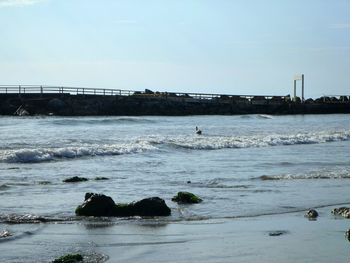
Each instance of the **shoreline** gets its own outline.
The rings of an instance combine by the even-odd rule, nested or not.
[[[184,221],[168,223],[155,220],[140,221],[132,224],[111,224],[104,222],[88,221],[64,224],[60,223],[13,225],[0,225],[7,227],[9,231],[16,229],[21,230],[26,233],[21,237],[6,241],[2,240],[0,244],[3,252],[2,259],[6,262],[48,262],[58,256],[68,253],[81,253],[85,255],[104,255],[110,258],[106,262],[233,262],[297,262],[329,262],[336,257],[338,262],[346,262],[349,244],[345,237],[345,233],[349,226],[349,220],[331,214],[331,210],[335,206],[329,206],[318,209],[320,215],[317,220],[311,221],[304,217],[306,211],[275,215],[267,215],[249,218],[221,219],[215,219],[196,221]]]

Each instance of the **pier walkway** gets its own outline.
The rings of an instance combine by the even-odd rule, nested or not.
[[[209,100],[232,101],[244,103],[260,103],[265,102],[267,104],[270,102],[278,103],[279,102],[295,102],[290,95],[285,96],[265,95],[230,95],[226,94],[192,93],[170,92],[154,92],[150,90],[139,91],[116,89],[95,88],[77,87],[51,86],[43,85],[0,85],[0,94],[17,94],[20,96],[23,94],[56,94],[79,95],[111,96],[132,96],[166,98],[164,99],[173,98],[177,98],[193,100],[204,100],[211,101]],[[349,103],[350,99],[350,96],[344,95],[330,95],[315,99],[319,102],[328,103]],[[301,101],[296,101],[301,103],[313,101],[312,98],[303,102]]]

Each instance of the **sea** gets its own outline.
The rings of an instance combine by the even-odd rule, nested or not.
[[[0,117],[0,231],[9,231],[12,237],[0,239],[1,262],[47,262],[60,253],[86,249],[96,260],[90,262],[101,262],[111,256],[102,249],[95,254],[96,242],[87,225],[99,226],[109,233],[108,226],[116,226],[121,229],[132,229],[134,235],[145,232],[138,230],[143,224],[150,227],[200,224],[204,222],[217,222],[305,211],[311,208],[319,208],[350,203],[350,115],[342,114],[324,115],[292,115],[282,116],[260,115],[212,116],[147,116],[131,117],[127,116],[69,117],[47,116]],[[127,203],[155,196],[161,197],[172,210],[171,216],[162,218],[83,218],[75,216],[75,208],[82,203],[86,192],[100,193],[110,196],[117,203]],[[204,201],[200,204],[180,205],[170,200],[180,191],[187,191],[196,194]],[[108,261],[113,262],[142,262],[148,253],[124,257],[124,261]],[[85,177],[89,181],[76,183],[66,183],[62,181],[73,176]],[[229,259],[205,261],[205,255],[185,262],[233,262]],[[124,233],[124,237],[116,247],[131,245],[130,236]],[[19,250],[15,253],[1,251],[1,247],[10,244]],[[118,243],[110,237],[103,243],[109,248]],[[155,242],[150,250],[155,251],[167,243],[163,240],[159,244]],[[64,235],[57,239],[50,239],[50,233],[53,235],[63,231]],[[202,131],[201,136],[195,133],[196,126]],[[96,180],[96,177],[105,177],[109,180]],[[36,242],[36,251],[31,246],[32,242]],[[44,236],[46,224],[50,230]],[[160,261],[166,262],[164,254]],[[74,239],[68,236],[74,232]]]

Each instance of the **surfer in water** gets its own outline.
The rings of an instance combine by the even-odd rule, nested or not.
[[[196,129],[196,134],[199,135],[203,134],[202,133],[202,132],[196,125],[195,131]]]

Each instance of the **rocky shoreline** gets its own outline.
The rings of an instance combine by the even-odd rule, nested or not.
[[[340,113],[350,113],[350,102],[348,97],[344,96],[337,98],[323,97],[315,100],[309,99],[302,103],[298,97],[295,102],[288,97],[276,97],[268,98],[261,96],[256,96],[248,99],[238,96],[228,96],[224,95],[210,99],[202,99],[194,98],[190,96],[167,95],[160,95],[156,93],[147,94],[145,93],[127,96],[117,95],[110,96],[94,95],[82,95],[84,94],[73,95],[66,93],[29,93],[21,94],[10,93],[6,94],[0,94],[0,115],[47,115],[70,116],[97,116],[101,115],[120,116],[160,115],[167,116],[202,115],[227,115],[250,114],[274,114],[278,115],[293,114],[317,114]]]

